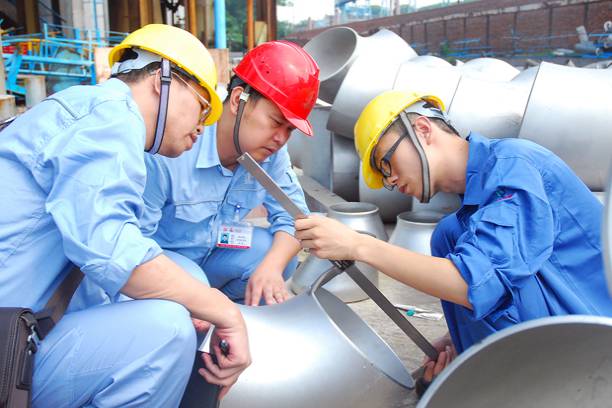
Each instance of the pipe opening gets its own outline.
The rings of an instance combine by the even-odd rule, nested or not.
[[[445,214],[438,212],[426,210],[422,210],[418,211],[412,211],[404,212],[398,215],[398,222],[404,221],[407,222],[429,224],[434,224],[436,223],[445,216]]]
[[[365,215],[374,213],[379,211],[377,206],[373,204],[369,203],[359,202],[344,202],[346,203],[341,203],[330,206],[330,212],[334,212],[339,214],[348,215]]]
[[[354,30],[347,27],[341,27],[328,30],[316,36],[305,45],[304,48],[318,64],[320,69],[319,79],[322,82],[331,78],[343,70],[352,60],[357,47],[359,36]]]
[[[316,290],[315,297],[335,325],[346,337],[348,342],[366,359],[392,380],[406,388],[414,388],[414,382],[410,374],[406,369],[399,358],[395,353],[373,329],[365,322],[351,309],[342,302],[325,290]]]

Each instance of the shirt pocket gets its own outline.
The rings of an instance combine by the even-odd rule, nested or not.
[[[480,220],[476,225],[475,232],[480,250],[486,254],[495,264],[500,265],[507,264],[516,254],[515,229],[517,218],[516,210],[504,203],[497,203],[483,208],[482,207]]]
[[[175,216],[177,219],[191,223],[199,223],[216,215],[219,208],[219,202],[211,201],[206,202],[194,203],[175,204]]]
[[[243,219],[250,211],[264,202],[265,196],[265,190],[262,188],[253,187],[251,188],[243,188],[233,189],[229,192],[227,200],[227,206],[228,216],[233,217],[238,206],[240,207],[240,219]]]

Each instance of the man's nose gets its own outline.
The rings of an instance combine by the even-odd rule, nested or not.
[[[273,139],[276,144],[277,142],[278,146],[280,146],[284,145],[288,140],[291,134],[291,129],[287,128],[288,127],[283,127],[276,132]]]

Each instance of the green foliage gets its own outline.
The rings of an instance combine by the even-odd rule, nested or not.
[[[278,21],[277,24],[277,39],[281,39],[285,38],[295,31],[295,29],[294,25],[287,21]]]
[[[227,32],[228,48],[233,51],[242,51],[244,48],[244,28],[246,25],[246,0],[225,0],[226,12],[226,28]]]
[[[227,32],[228,48],[233,51],[244,51],[246,44],[245,30],[246,24],[246,0],[225,0],[226,12],[226,28]],[[277,21],[277,37],[282,38],[293,32],[293,27],[289,22]],[[292,0],[277,0],[277,6],[293,6]]]

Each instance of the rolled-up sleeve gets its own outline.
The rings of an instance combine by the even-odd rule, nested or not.
[[[468,299],[472,307],[471,317],[477,321],[490,316],[493,320],[514,303],[514,292],[522,286],[526,279],[536,273],[552,253],[554,237],[554,220],[552,210],[547,200],[541,180],[536,170],[526,163],[522,163],[519,172],[515,166],[506,167],[503,162],[495,171],[506,172],[505,177],[496,179],[504,181],[504,185],[491,186],[491,196],[486,205],[480,207],[470,218],[467,230],[458,240],[454,250],[446,256],[455,265],[468,285]]]
[[[285,146],[277,154],[273,161],[270,172],[272,177],[281,188],[304,213],[308,215],[310,213],[305,201],[304,193],[298,181],[297,176],[291,167],[290,157]],[[293,219],[273,197],[267,194],[264,204],[268,212],[268,220],[270,224],[269,232],[273,234],[279,231],[283,231],[291,235],[295,234],[295,225]]]
[[[142,198],[145,178],[142,137],[145,128],[140,117],[126,108],[125,102],[109,101],[95,108],[90,114],[78,120],[63,131],[70,133],[65,146],[41,157],[38,163],[39,170],[53,173],[53,184],[46,203],[46,209],[52,216],[61,234],[65,253],[89,277],[111,295],[115,295],[125,284],[134,268],[160,254],[162,249],[151,239],[145,238],[140,231],[139,218],[142,214],[144,206]]]

